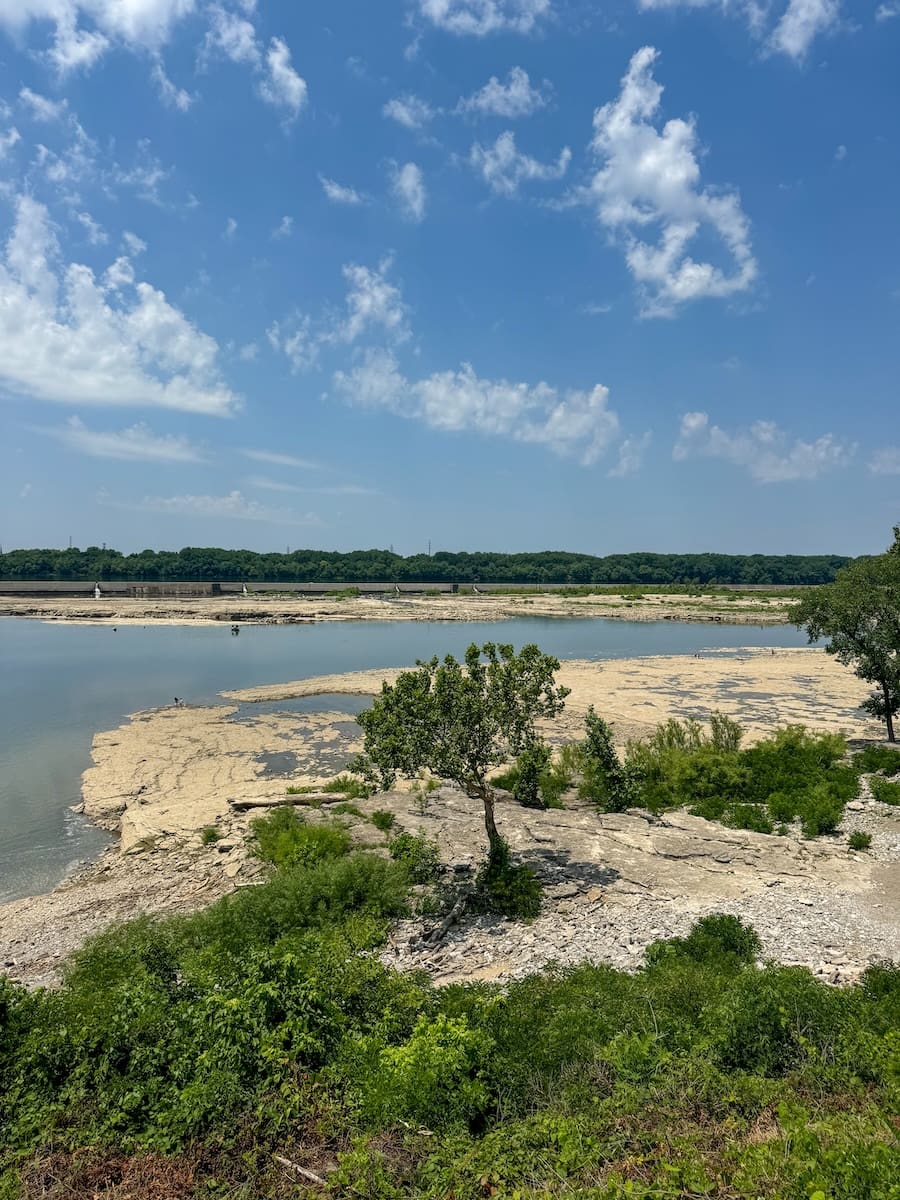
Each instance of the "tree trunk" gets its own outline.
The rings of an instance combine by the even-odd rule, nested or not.
[[[887,683],[882,683],[883,692],[885,707],[885,717],[888,741],[892,743],[896,742],[891,705],[891,698],[889,689]]]
[[[503,855],[504,849],[504,842],[496,826],[494,814],[494,797],[491,788],[486,784],[482,784],[479,789],[484,809],[484,820],[489,846],[488,861],[490,866],[497,865]]]

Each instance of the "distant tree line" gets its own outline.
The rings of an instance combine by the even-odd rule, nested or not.
[[[516,554],[449,552],[404,557],[385,550],[362,550],[345,553],[303,549],[281,554],[214,548],[187,547],[179,551],[144,550],[127,556],[115,550],[92,546],[85,549],[23,549],[0,554],[0,579],[46,580],[229,581],[355,583],[371,581],[406,582],[511,583],[541,585],[676,584],[761,584],[790,586],[829,583],[853,559],[834,555],[801,556],[631,553],[598,557],[568,552],[548,551]]]

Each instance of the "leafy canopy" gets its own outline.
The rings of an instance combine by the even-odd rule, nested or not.
[[[398,775],[412,777],[424,769],[454,782],[475,798],[483,796],[488,771],[517,755],[537,741],[535,721],[560,714],[569,690],[553,683],[560,664],[556,658],[542,653],[536,645],[528,645],[516,654],[512,645],[485,644],[468,646],[462,665],[451,655],[417,663],[417,669],[402,673],[393,685],[385,683],[371,708],[356,717],[365,734],[364,754],[383,789],[392,786]]]
[[[805,629],[811,642],[827,636],[831,639],[825,650],[844,664],[852,666],[859,677],[877,686],[862,707],[886,723],[889,741],[895,741],[893,718],[900,709],[900,527],[895,527],[893,544],[886,553],[857,561],[839,573],[834,583],[819,588],[803,598],[794,613],[794,624]]]

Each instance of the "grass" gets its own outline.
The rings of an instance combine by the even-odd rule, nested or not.
[[[848,845],[851,850],[858,851],[866,851],[871,847],[872,839],[870,835],[862,831],[856,830],[851,832],[848,838]]]
[[[388,833],[394,826],[396,821],[395,814],[386,810],[376,810],[371,814],[370,819],[373,825],[382,832]]]
[[[307,785],[291,785],[286,790],[286,794],[300,796],[321,793],[343,795],[350,800],[357,799],[367,799],[371,794],[371,789],[360,780],[350,775],[342,774],[323,784]]]
[[[202,829],[200,833],[200,841],[203,846],[207,846],[215,843],[221,839],[221,831],[215,826],[207,826]]]
[[[892,781],[874,774],[870,779],[870,787],[873,797],[879,802],[895,806],[900,804],[900,780]]]

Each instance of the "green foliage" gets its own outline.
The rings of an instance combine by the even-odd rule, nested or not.
[[[202,829],[200,835],[201,844],[205,846],[213,844],[221,839],[221,831],[215,826],[207,826]]]
[[[500,849],[482,868],[476,878],[476,891],[469,905],[475,910],[493,912],[508,918],[528,920],[535,918],[540,912],[542,888],[536,873],[529,867],[511,863],[507,843],[501,843]]]
[[[891,805],[900,805],[900,781],[891,781],[875,774],[870,780],[870,787],[873,797],[879,802]]]
[[[889,777],[900,774],[900,751],[883,745],[867,745],[853,756],[853,762],[858,771],[867,773],[872,772],[880,772]]]
[[[412,883],[419,884],[431,882],[436,879],[440,871],[440,858],[437,846],[423,835],[414,835],[404,831],[396,836],[390,844],[390,857],[403,867]]]
[[[639,797],[634,772],[623,765],[615,748],[611,729],[607,722],[597,716],[594,708],[590,705],[585,720],[585,738],[581,746],[581,780],[578,793],[580,798],[590,800],[603,812],[622,812],[638,803]]]
[[[697,722],[672,720],[659,727],[651,737],[628,745],[625,764],[645,805],[655,812],[686,804],[695,815],[764,834],[798,820],[806,838],[834,832],[842,819],[845,803],[859,793],[858,767],[844,763],[846,744],[843,736],[827,732],[811,733],[801,726],[786,726],[748,749],[740,749],[740,729],[734,722],[717,714],[711,721],[708,734]]]
[[[848,844],[850,849],[856,851],[866,851],[871,847],[872,839],[870,835],[860,830],[853,830],[848,837]]]
[[[540,808],[545,807],[541,786],[542,779],[548,770],[551,757],[549,747],[537,741],[534,745],[528,746],[518,755],[516,762],[516,777],[513,789],[514,798],[525,807]]]
[[[875,686],[861,707],[885,722],[889,741],[895,741],[893,718],[900,710],[900,528],[894,528],[894,543],[886,553],[857,560],[839,572],[834,582],[803,596],[792,617],[793,623],[806,630],[811,642],[824,637],[830,637],[826,650],[844,664],[852,667],[859,677]]]
[[[794,556],[633,553],[602,557],[566,552],[528,552],[516,554],[439,552],[405,557],[379,549],[345,553],[301,548],[286,554],[190,547],[177,551],[145,551],[127,555],[115,550],[92,546],[83,550],[21,549],[0,554],[0,578],[82,580],[91,585],[97,580],[198,581],[214,580],[354,583],[391,580],[400,582],[461,583],[460,592],[470,592],[469,583],[569,584],[582,593],[610,584],[658,584],[657,590],[698,593],[701,585],[733,584],[804,585],[828,583],[853,560],[841,555]]]
[[[373,825],[382,832],[388,832],[394,827],[396,819],[393,812],[386,810],[376,810],[371,814],[370,819]]]
[[[43,1195],[275,1196],[303,1186],[267,1176],[275,1153],[328,1174],[328,1193],[376,1200],[500,1199],[673,1200],[703,1196],[845,1200],[897,1200],[900,1148],[895,1122],[900,1095],[900,968],[880,963],[851,988],[829,988],[803,969],[758,965],[757,935],[733,915],[709,914],[682,938],[654,945],[643,968],[628,974],[603,965],[555,969],[498,987],[481,984],[433,989],[422,979],[394,973],[367,952],[378,942],[378,927],[364,913],[385,912],[386,888],[398,869],[374,855],[358,855],[278,872],[271,880],[191,917],[137,922],[110,930],[82,951],[60,990],[30,993],[0,979],[0,1196]],[[122,1157],[154,1154],[160,1170],[158,1190],[125,1185]],[[190,1163],[190,1188],[170,1182]],[[87,1184],[72,1183],[77,1163]]]
[[[461,664],[452,656],[418,663],[416,670],[401,672],[394,684],[385,683],[371,708],[356,717],[364,733],[364,753],[353,769],[387,790],[399,775],[414,779],[424,769],[439,778],[453,780],[470,796],[482,802],[490,855],[494,855],[501,839],[494,822],[493,794],[487,778],[489,771],[536,744],[535,721],[554,717],[562,710],[567,690],[553,683],[559,661],[529,644],[516,653],[511,645],[488,643],[481,647],[470,645]]]
[[[315,864],[330,858],[337,858],[347,854],[350,847],[350,835],[337,825],[309,824],[294,807],[280,806],[250,822],[255,844],[255,853],[263,860],[277,867]]]

